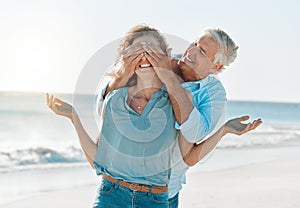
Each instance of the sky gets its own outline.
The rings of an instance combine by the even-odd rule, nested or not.
[[[154,26],[164,33],[175,35],[187,41],[193,41],[201,34],[201,30],[206,27],[219,27],[229,34],[239,47],[238,56],[235,62],[228,67],[219,75],[226,89],[228,100],[264,101],[277,102],[293,102],[300,103],[300,69],[299,65],[300,31],[300,0],[257,0],[247,1],[231,0],[223,1],[219,0],[211,1],[206,0],[184,1],[175,0],[171,1],[151,0],[147,1],[137,0],[118,1],[114,0],[105,1],[73,0],[0,0],[0,91],[45,92],[54,92],[73,93],[78,77],[85,65],[94,54],[105,45],[122,37],[132,26],[143,23],[149,24]]]

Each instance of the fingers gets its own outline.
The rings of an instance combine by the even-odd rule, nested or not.
[[[240,136],[241,135],[249,131],[250,131],[251,127],[251,123],[248,123],[242,132],[240,132]]]
[[[62,101],[58,98],[55,98],[53,99],[54,105],[62,105]]]
[[[243,116],[239,118],[238,117],[239,122],[245,121],[249,119],[249,118],[248,114],[247,116]]]
[[[132,66],[136,66],[140,61],[144,54],[142,53],[140,54],[130,62],[134,65]]]
[[[49,93],[46,93],[46,102],[48,107],[50,107],[51,103],[51,101],[50,97],[51,97]]]
[[[262,124],[264,122],[260,119],[258,119],[257,124],[257,126],[255,128]]]
[[[166,55],[160,47],[160,46],[155,45],[155,44],[150,43],[148,44],[144,44],[142,45],[144,50],[147,52],[148,52],[152,53],[150,52],[157,54],[161,54]]]
[[[122,54],[122,56],[126,58],[127,57],[131,56],[135,54],[138,55],[144,51],[143,46],[140,44],[134,44],[132,45],[131,45],[124,50]]]
[[[163,57],[167,56],[166,55],[159,46],[158,46],[154,44],[148,43],[150,44],[143,44],[143,49],[157,61],[158,61]]]
[[[158,54],[151,52],[146,52],[145,55],[146,58],[148,59],[152,66],[157,67],[161,61],[162,61],[164,57],[160,57]]]
[[[139,54],[135,54],[127,57],[123,57],[123,61],[126,66],[130,65],[132,66],[136,66],[132,63],[134,62],[138,63],[143,56],[143,52]]]
[[[153,67],[158,67],[159,63],[158,58],[156,57],[154,58],[155,55],[153,54],[150,55],[149,53],[146,53],[144,54],[147,59]]]
[[[124,77],[126,79],[125,77],[131,77],[134,72],[137,65],[139,63],[143,56],[143,53],[139,53],[141,54],[135,54],[131,56],[127,57],[124,57],[122,58],[124,70]]]
[[[262,123],[261,119],[257,119],[255,120],[251,123],[248,123],[246,128],[244,129],[243,133],[245,133],[249,131],[251,131],[255,129]]]
[[[52,108],[52,103],[53,95],[49,94],[48,93],[47,102],[48,107]]]
[[[259,124],[260,124],[258,120],[254,120],[251,124],[251,130],[255,129]]]
[[[50,95],[50,107],[53,111],[57,110],[55,108],[55,100],[54,102],[55,97],[52,95]]]
[[[127,77],[127,78],[132,76],[138,63],[139,63],[143,56],[143,53],[142,53],[137,56],[132,56],[125,59],[123,59],[124,65],[123,63],[124,70],[125,68],[124,72],[124,78],[126,79],[125,77]]]
[[[253,130],[257,128],[258,126],[262,124],[262,120],[260,119],[256,119],[258,120],[254,120],[251,125],[251,130]]]
[[[129,65],[128,64],[132,65],[132,63],[135,59],[139,58],[139,59],[143,56],[141,55],[144,51],[143,47],[140,45],[134,44],[136,45],[132,45],[128,47],[129,48],[125,50],[122,55],[122,59],[124,63],[125,64]]]
[[[56,105],[58,103],[62,104],[61,103],[61,99],[60,101],[59,99],[54,97],[52,94],[46,93],[46,99],[47,105],[52,111],[56,112],[55,104]]]
[[[154,68],[157,68],[171,70],[171,62],[170,55],[166,55],[167,54],[163,53],[161,49],[157,49],[157,46],[146,45],[144,47],[146,51],[145,56]],[[171,49],[167,51],[169,54],[171,53]]]
[[[154,44],[150,43],[139,43],[130,46],[125,49],[122,55],[125,68],[134,68],[131,66],[136,66],[142,57],[145,56],[154,68],[155,67],[165,68],[169,69],[172,65],[166,62],[169,61],[170,63],[171,49],[168,49],[167,54],[163,52],[161,48],[158,46]]]

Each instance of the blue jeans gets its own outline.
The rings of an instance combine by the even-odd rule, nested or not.
[[[168,191],[161,194],[155,194],[148,192],[148,193],[136,191],[120,186],[117,184],[110,182],[106,180],[102,180],[102,183],[100,187],[95,201],[92,208],[168,208]]]
[[[169,208],[178,208],[179,200],[179,193],[176,194],[176,195],[168,200],[169,202]]]

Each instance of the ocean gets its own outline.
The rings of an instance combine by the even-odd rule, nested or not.
[[[0,204],[26,197],[40,192],[95,183],[98,179],[90,168],[81,150],[76,133],[70,121],[51,112],[47,107],[44,94],[34,93],[0,93]],[[219,144],[213,156],[203,164],[198,165],[191,171],[198,171],[198,166],[208,170],[223,168],[255,162],[287,157],[295,157],[300,155],[300,104],[294,103],[282,103],[235,101],[228,101],[227,119],[249,114],[250,120],[262,118],[263,123],[258,129],[243,136],[227,135]],[[63,176],[68,177],[68,172],[72,172],[77,180],[70,182],[66,181]],[[56,95],[71,103],[73,95],[63,94]],[[48,178],[51,174],[51,181],[44,180],[44,176]],[[96,131],[90,133],[95,137]],[[58,171],[62,178],[56,176]],[[89,116],[83,115],[87,121]],[[62,173],[61,169],[66,171]],[[88,122],[84,123],[88,126]]]

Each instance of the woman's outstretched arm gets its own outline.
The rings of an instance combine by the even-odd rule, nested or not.
[[[73,106],[55,97],[54,96],[47,93],[46,96],[47,105],[54,113],[58,115],[63,116],[71,120],[79,138],[80,144],[85,155],[88,161],[92,167],[94,167],[93,162],[96,155],[97,149],[97,145],[90,137],[84,128]]]

